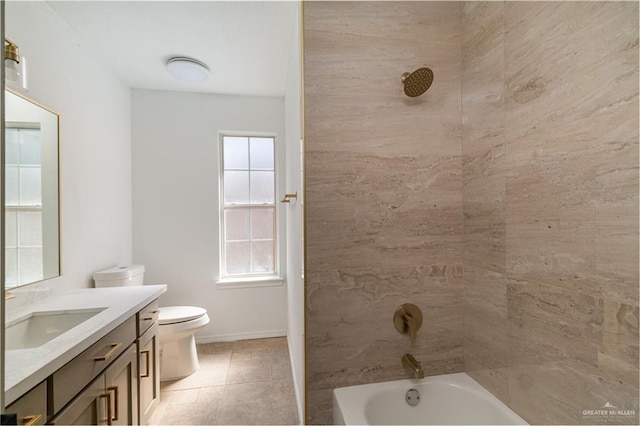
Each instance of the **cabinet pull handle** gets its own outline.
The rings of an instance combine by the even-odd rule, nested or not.
[[[112,393],[108,392],[103,394],[102,394],[98,397],[101,398],[106,398],[107,406],[107,415],[106,422],[107,420],[107,425],[112,425],[112,421],[111,402],[111,394]]]
[[[107,387],[108,392],[114,391],[114,411],[115,413],[111,418],[112,421],[118,421],[119,407],[118,409],[119,399],[119,393],[118,388],[117,386]]]
[[[29,415],[22,418],[21,423],[22,424],[26,426],[35,426],[42,417],[42,414],[37,414],[35,415]]]
[[[145,360],[146,372],[139,377],[143,378],[150,377],[150,367],[149,369],[150,363],[150,350],[148,349],[144,349],[146,350],[141,350],[140,353],[145,355]]]
[[[143,321],[147,321],[154,320],[154,316],[160,312],[159,308],[158,310],[155,310],[148,312],[153,316],[149,317],[142,317]]]
[[[115,354],[114,353],[124,344],[122,343],[116,343],[109,345],[112,347],[111,348],[105,355],[101,356],[94,357],[94,361],[105,361]]]

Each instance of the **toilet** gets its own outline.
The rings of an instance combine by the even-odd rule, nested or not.
[[[160,308],[158,333],[160,345],[160,381],[173,380],[186,377],[194,373],[199,367],[194,334],[210,322],[206,309],[190,306],[169,306]],[[93,276],[96,288],[122,286],[138,286],[143,285],[145,267],[141,265],[131,265],[112,268],[94,273]]]

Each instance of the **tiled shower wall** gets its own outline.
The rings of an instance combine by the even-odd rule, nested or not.
[[[465,370],[532,424],[572,424],[617,423],[638,424],[638,2],[466,2],[463,8],[462,35],[463,199],[464,221],[464,348]],[[608,402],[621,409],[635,410],[635,417],[585,416],[585,410],[597,410]]]
[[[460,98],[460,30],[462,4],[455,2],[304,2],[306,166],[306,291],[307,423],[332,423],[332,388],[408,377],[399,360],[405,352],[413,353],[429,375],[463,371],[461,259],[462,253],[462,226]],[[391,320],[396,306],[409,301],[423,309],[424,324],[415,343],[396,331]],[[401,74],[427,65],[435,70],[434,86],[424,95],[413,100],[402,94]]]
[[[465,370],[532,423],[638,423],[636,418],[595,418],[583,415],[608,403],[638,412],[638,8],[637,2],[353,2],[306,2],[305,7],[305,65],[307,209],[307,422],[331,423],[331,390],[336,387],[408,377],[400,363],[402,353],[413,352],[430,375]],[[396,332],[390,319],[396,306],[406,300],[418,304],[426,316],[416,344]],[[423,65],[435,69],[433,88],[417,99],[405,98],[399,76]]]

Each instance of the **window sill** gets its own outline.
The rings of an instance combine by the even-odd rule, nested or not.
[[[282,286],[284,282],[284,278],[277,276],[269,276],[267,277],[249,277],[231,278],[227,278],[216,281],[216,287],[220,289],[238,289],[243,288],[266,287],[275,287]]]

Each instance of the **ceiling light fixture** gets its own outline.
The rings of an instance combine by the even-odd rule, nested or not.
[[[208,78],[210,71],[206,64],[191,58],[183,57],[176,57],[169,59],[166,65],[167,70],[172,76],[181,81],[192,82],[200,82],[204,81]]]

